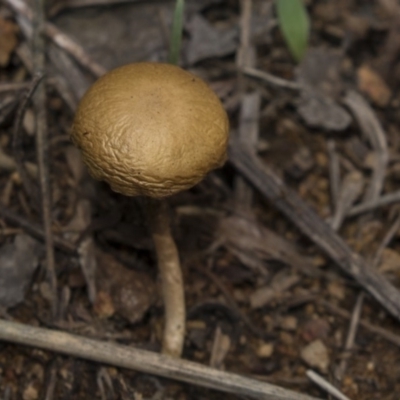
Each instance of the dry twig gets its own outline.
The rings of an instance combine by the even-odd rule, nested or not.
[[[357,300],[353,310],[350,322],[349,330],[344,348],[345,353],[344,353],[340,363],[337,367],[335,371],[335,376],[337,380],[341,381],[344,377],[347,366],[347,362],[350,356],[350,352],[354,346],[354,344],[361,315],[362,308],[363,304],[364,294],[360,293],[357,298]]]
[[[368,189],[365,194],[364,201],[376,201],[378,198],[382,190],[388,162],[389,158],[385,132],[384,132],[380,123],[375,114],[364,98],[355,92],[351,91],[345,96],[344,103],[349,107],[355,116],[359,124],[363,134],[370,143],[374,151],[376,158],[371,181]]]
[[[252,149],[256,150],[258,141],[259,131],[258,127],[261,99],[261,95],[256,91],[249,93],[245,93],[245,82],[241,71],[244,66],[254,67],[256,58],[255,53],[255,49],[251,44],[252,0],[241,0],[241,19],[240,24],[241,30],[240,45],[238,49],[236,62],[239,72],[238,77],[239,87],[239,91],[242,98],[239,117],[238,138],[247,142]],[[244,209],[250,212],[252,203],[253,190],[242,177],[238,176],[235,179],[235,205],[242,210]]]
[[[54,398],[54,394],[57,381],[57,360],[51,364],[49,372],[49,376],[46,390],[45,399],[46,400],[53,400]]]
[[[344,178],[341,184],[338,195],[334,214],[331,221],[330,225],[334,231],[338,231],[342,225],[348,211],[360,195],[364,187],[364,180],[362,174],[358,171],[352,171],[347,174]]]
[[[55,268],[54,251],[52,228],[52,218],[51,213],[52,209],[48,160],[48,141],[47,116],[46,89],[45,85],[39,85],[36,90],[36,94],[33,99],[33,103],[36,116],[36,149],[39,177],[39,182],[41,198],[41,210],[45,236],[46,254],[46,267],[52,295],[51,306],[53,318],[57,316],[58,305],[57,280]],[[39,76],[43,76],[45,72],[45,40],[42,34],[45,24],[45,0],[35,0],[35,16],[33,38],[33,60],[34,72]]]
[[[33,95],[38,86],[43,79],[43,75],[36,75],[33,80],[30,87],[19,106],[14,122],[13,131],[13,151],[16,169],[20,177],[21,181],[26,193],[30,197],[33,202],[35,207],[38,208],[39,202],[37,187],[35,187],[26,169],[24,161],[24,155],[22,149],[22,126],[24,114]]]
[[[132,347],[94,340],[62,332],[39,328],[0,319],[0,340],[26,345],[61,353],[93,361],[152,374],[208,388],[264,400],[318,400],[310,396],[301,394],[272,385],[238,375],[218,370],[192,362],[142,350],[136,349]]]
[[[301,84],[291,81],[275,76],[264,71],[261,71],[254,68],[249,67],[245,67],[241,69],[243,73],[248,76],[259,79],[273,86],[274,86],[286,89],[295,90],[297,91],[303,89],[303,87]]]
[[[332,396],[339,400],[350,400],[349,398],[342,393],[325,379],[321,376],[315,372],[309,369],[306,373],[309,379],[312,381]]]
[[[145,1],[143,0],[63,0],[55,2],[52,6],[49,11],[49,15],[52,17],[65,10],[77,8],[94,7],[106,6],[107,7],[114,5],[124,4],[129,3],[137,3]],[[147,2],[150,0],[146,0]]]
[[[334,139],[329,139],[327,142],[327,149],[329,160],[329,178],[331,197],[331,201],[334,212],[336,211],[339,195],[340,186],[341,182],[340,169],[340,163],[338,154],[336,150],[336,145]]]
[[[1,83],[0,86],[0,93],[15,92],[26,90],[28,90],[31,88],[32,84],[32,83],[27,82],[23,82],[19,83],[11,82],[13,83]]]
[[[400,202],[400,190],[395,192],[380,196],[380,197],[373,201],[364,202],[351,208],[349,212],[348,211],[348,216],[354,216],[380,208],[391,204]]]
[[[239,121],[238,136],[240,139],[246,141],[255,153],[258,144],[259,128],[258,129],[261,99],[260,93],[256,92],[245,94],[243,94],[240,111]],[[238,208],[249,213],[251,212],[251,208],[253,195],[253,190],[242,177],[238,176],[235,181],[235,202]]]
[[[384,249],[389,245],[393,238],[399,230],[400,228],[400,214],[396,219],[383,239],[376,252],[376,254],[373,261],[373,265],[376,269],[378,267],[381,260]]]

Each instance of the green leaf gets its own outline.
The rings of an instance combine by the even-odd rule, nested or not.
[[[300,62],[304,55],[308,45],[309,33],[310,26],[308,14],[302,0],[276,0],[276,9],[279,25],[288,47],[292,55],[297,62]]]
[[[176,0],[175,9],[173,19],[172,30],[170,42],[170,47],[168,61],[172,64],[178,64],[179,60],[181,46],[183,25],[184,0]]]

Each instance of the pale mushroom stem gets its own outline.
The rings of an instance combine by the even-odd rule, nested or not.
[[[157,255],[159,271],[161,277],[163,296],[165,311],[165,323],[163,336],[162,353],[175,357],[180,357],[183,349],[185,330],[185,305],[183,280],[178,251],[174,240],[171,233],[168,205],[165,200],[147,199],[147,208],[146,212]]]

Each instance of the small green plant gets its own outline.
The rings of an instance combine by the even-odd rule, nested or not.
[[[170,46],[169,53],[168,62],[172,64],[178,64],[180,55],[181,44],[182,40],[183,19],[184,5],[184,0],[176,0],[175,10],[174,12],[170,42]]]
[[[297,62],[301,61],[308,46],[310,26],[308,13],[302,1],[303,0],[276,0],[276,11],[280,29],[290,51],[292,55]]]

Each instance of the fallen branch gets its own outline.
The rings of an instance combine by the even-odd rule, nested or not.
[[[225,392],[251,397],[255,399],[272,400],[317,400],[316,398],[304,395],[269,384],[235,374],[218,370],[192,362],[130,347],[109,342],[104,342],[62,332],[39,328],[0,319],[0,340],[26,345],[61,353],[93,361],[152,374],[192,384]]]

